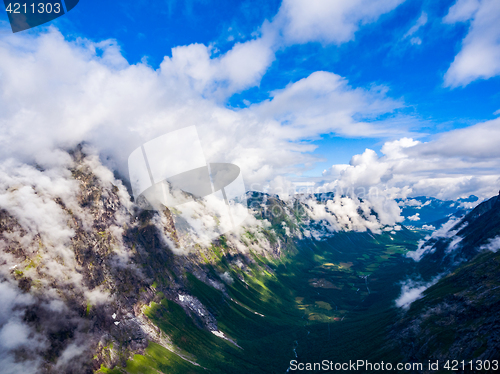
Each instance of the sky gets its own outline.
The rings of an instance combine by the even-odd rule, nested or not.
[[[0,12],[0,161],[14,159],[43,166],[59,162],[57,149],[69,149],[84,141],[97,148],[106,164],[127,179],[127,156],[142,143],[179,128],[196,124],[207,160],[232,162],[240,166],[248,188],[287,192],[305,185],[321,190],[368,190],[374,187],[392,198],[425,195],[446,199],[476,195],[482,198],[498,193],[500,157],[500,3],[496,0],[355,0],[351,1],[315,0],[251,1],[187,0],[99,2],[92,0],[83,0],[66,15],[40,27],[12,35],[5,11]]]

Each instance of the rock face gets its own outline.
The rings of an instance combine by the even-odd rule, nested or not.
[[[0,247],[2,251],[1,286],[13,293],[4,318],[25,334],[21,340],[7,334],[4,338],[15,340],[15,345],[3,352],[4,367],[29,372],[76,372],[91,373],[100,365],[100,361],[116,362],[131,349],[141,349],[147,345],[145,334],[138,332],[137,327],[126,322],[133,317],[134,307],[139,301],[140,289],[146,287],[148,283],[133,261],[137,253],[127,239],[127,232],[137,230],[129,210],[130,205],[125,188],[98,161],[96,157],[85,156],[80,149],[74,152],[66,165],[49,170],[41,170],[25,166],[3,171],[2,200],[0,214]],[[96,353],[99,346],[112,344],[118,348],[105,358]],[[123,321],[117,325],[111,316],[115,311]],[[143,291],[141,298],[148,301],[148,293]]]
[[[459,219],[449,221],[447,229],[443,228],[439,230],[425,243],[421,246],[426,248],[425,255],[420,262],[423,268],[429,267],[428,270],[422,270],[423,273],[429,272],[433,262],[435,265],[433,271],[440,271],[452,267],[461,262],[470,260],[475,256],[493,240],[500,235],[500,198],[496,196],[480,204],[469,213]]]

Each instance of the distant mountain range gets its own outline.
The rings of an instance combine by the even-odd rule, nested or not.
[[[467,198],[454,201],[450,200],[441,200],[431,197],[422,196],[418,197],[403,199],[397,199],[398,204],[402,210],[402,215],[405,219],[402,223],[407,226],[421,227],[425,226],[430,229],[439,227],[450,219],[450,217],[459,217],[464,215],[477,205],[479,199],[476,196],[472,195]]]

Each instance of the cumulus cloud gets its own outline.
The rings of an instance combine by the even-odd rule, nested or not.
[[[274,37],[269,33],[264,36],[242,43],[236,43],[231,50],[220,56],[213,56],[215,48],[201,44],[194,44],[172,48],[172,57],[166,57],[161,65],[161,70],[179,85],[191,88],[202,95],[220,99],[224,99],[234,93],[256,85],[260,82],[263,75],[274,59]]]
[[[420,209],[423,205],[424,207],[423,203],[415,199],[408,199],[401,201],[400,205],[403,206],[409,207],[413,207],[416,209]]]
[[[468,33],[462,42],[462,48],[455,58],[445,75],[444,80],[445,86],[452,87],[465,86],[478,79],[487,79],[496,76],[500,74],[500,30],[498,26],[500,22],[500,3],[495,0],[458,0],[449,10],[448,14],[444,17],[443,22],[451,24],[470,21],[470,27]]]
[[[309,198],[304,201],[308,218],[321,224],[320,226],[313,226],[312,234],[316,239],[320,240],[325,237],[330,233],[341,231],[356,231],[361,232],[370,231],[376,233],[381,233],[383,229],[389,230],[400,229],[398,223],[403,221],[404,218],[400,215],[401,211],[397,204],[394,200],[381,196],[373,196],[360,200],[355,196],[342,196],[338,194],[324,203],[315,199]]]
[[[268,53],[269,41],[263,36],[235,47],[222,56],[213,56],[210,47],[197,44],[175,48],[156,71],[143,62],[130,66],[122,56],[118,45],[112,41],[94,42],[84,39],[68,41],[55,29],[37,36],[15,35],[3,36],[0,42],[0,93],[2,97],[0,104],[0,158],[12,157],[25,162],[36,162],[42,166],[60,161],[54,150],[59,147],[68,149],[83,141],[89,142],[97,148],[108,164],[126,177],[128,173],[126,161],[130,152],[145,142],[165,133],[190,125],[197,126],[207,161],[232,162],[239,166],[248,182],[267,183],[278,175],[297,171],[315,160],[309,153],[315,148],[303,140],[317,138],[321,133],[334,131],[343,134],[362,136],[379,136],[408,132],[408,126],[396,127],[377,117],[393,113],[404,105],[401,101],[390,98],[383,87],[368,89],[350,87],[345,79],[332,73],[319,72],[273,93],[271,99],[242,110],[233,110],[220,104],[220,98],[258,83],[274,55]],[[248,70],[242,61],[253,61],[250,54],[263,63],[252,62]]]
[[[411,221],[419,221],[420,219],[419,215],[421,214],[417,213],[411,216],[408,216],[407,219]]]
[[[368,122],[381,115],[391,113],[405,105],[402,101],[392,99],[386,96],[388,88],[382,87],[375,87],[370,90],[350,87],[347,80],[336,74],[322,71],[318,71],[303,79],[289,85],[285,88],[271,93],[272,99],[253,105],[251,110],[256,112],[259,117],[265,119],[274,119],[283,124],[287,123],[282,128],[290,139],[308,138],[326,132],[333,132],[344,135],[353,136],[386,136],[390,134],[410,132],[404,124],[398,131],[391,123],[382,121]]]

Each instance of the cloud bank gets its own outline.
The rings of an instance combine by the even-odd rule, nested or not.
[[[36,36],[3,35],[0,41],[0,159],[12,158],[41,165],[57,163],[57,148],[69,149],[82,142],[88,142],[95,146],[109,165],[127,178],[126,161],[130,152],[146,141],[173,130],[191,125],[197,126],[207,160],[214,162],[232,162],[239,165],[248,183],[267,183],[279,175],[298,171],[316,160],[308,153],[315,148],[304,141],[330,131],[353,136],[380,136],[405,133],[409,127],[395,128],[377,117],[392,114],[404,105],[401,101],[390,98],[384,88],[367,89],[351,87],[344,78],[330,72],[317,72],[274,93],[270,99],[241,110],[234,110],[221,104],[219,99],[258,83],[272,56],[263,51],[262,64],[252,63],[252,69],[243,68],[242,61],[254,61],[266,43],[263,38],[236,45],[226,54],[216,57],[210,54],[210,48],[197,44],[175,48],[156,71],[145,63],[128,65],[115,41],[94,42],[86,39],[67,41],[55,28]]]
[[[365,0],[341,1],[319,0],[284,0],[274,22],[280,26],[285,43],[291,44],[295,43],[316,42],[340,44],[353,40],[355,32],[363,25],[376,21],[381,15],[390,12],[405,0]]]

